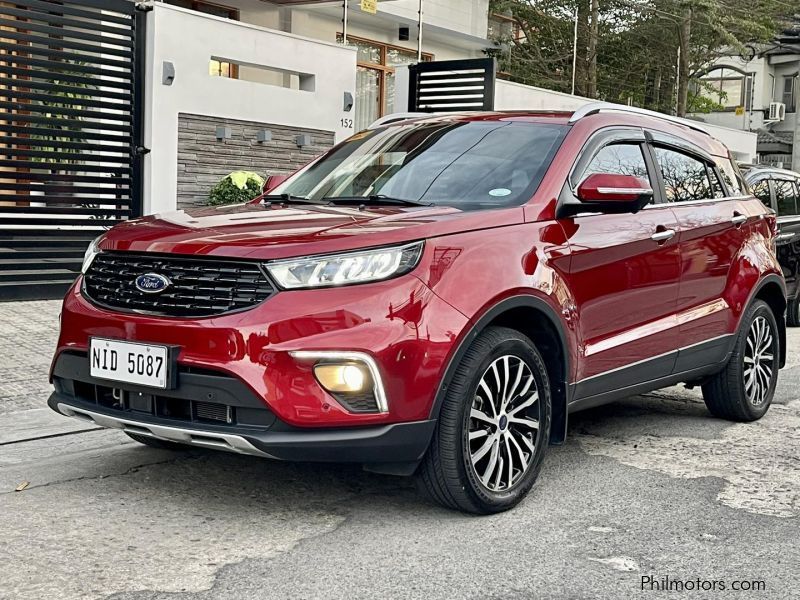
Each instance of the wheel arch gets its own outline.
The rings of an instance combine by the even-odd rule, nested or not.
[[[780,350],[779,365],[782,369],[786,363],[786,325],[785,316],[787,304],[785,283],[781,277],[775,274],[770,274],[761,280],[752,293],[747,305],[748,306],[755,300],[762,300],[768,304],[772,310],[779,327]]]
[[[549,444],[562,444],[566,436],[570,364],[569,348],[566,333],[562,322],[556,311],[543,299],[530,295],[517,295],[503,300],[488,308],[471,326],[452,355],[436,393],[430,415],[431,419],[437,419],[449,385],[462,358],[476,337],[489,326],[503,326],[516,330],[530,338],[540,351],[546,366],[551,384],[552,408],[552,423]]]

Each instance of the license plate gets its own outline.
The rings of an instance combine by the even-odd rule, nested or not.
[[[90,338],[90,376],[102,379],[164,389],[168,387],[170,380],[169,376],[171,366],[169,362],[170,354],[168,346],[138,343],[98,338]]]

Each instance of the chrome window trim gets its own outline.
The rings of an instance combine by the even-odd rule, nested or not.
[[[597,188],[597,193],[602,194],[611,194],[652,195],[655,191],[651,188],[624,188],[606,187],[601,188]]]
[[[758,199],[753,196],[742,195],[740,196],[729,196],[721,198],[714,198],[682,202],[668,201],[658,204],[651,204],[643,207],[643,210],[659,207],[680,206],[690,206],[703,205],[728,201],[749,200]]]
[[[389,412],[388,401],[385,392],[384,384],[377,364],[373,357],[366,353],[357,351],[332,351],[321,350],[317,351],[290,351],[289,355],[295,359],[303,361],[322,360],[345,361],[358,362],[366,366],[369,371],[373,381],[373,391],[378,409],[378,413],[384,414]],[[369,413],[358,413],[361,414],[371,414]]]

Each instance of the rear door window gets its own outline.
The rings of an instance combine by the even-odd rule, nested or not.
[[[699,159],[671,149],[656,147],[655,152],[656,160],[663,178],[666,197],[669,202],[687,202],[714,199],[707,163]]]
[[[774,180],[773,183],[775,191],[776,206],[775,208],[779,216],[798,215],[797,198],[797,189],[793,181],[787,180]]]

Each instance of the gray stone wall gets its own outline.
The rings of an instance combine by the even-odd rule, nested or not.
[[[334,142],[333,132],[301,128],[294,128],[265,123],[261,123],[180,113],[179,117],[178,136],[178,209],[206,204],[209,191],[215,184],[232,171],[245,170],[257,172],[263,176],[292,172],[332,146]],[[256,141],[257,131],[267,128],[272,134],[272,140],[260,144]],[[222,140],[216,140],[216,130],[218,126],[230,127],[232,137]],[[311,137],[311,144],[301,148],[296,145],[295,137],[305,133]]]

